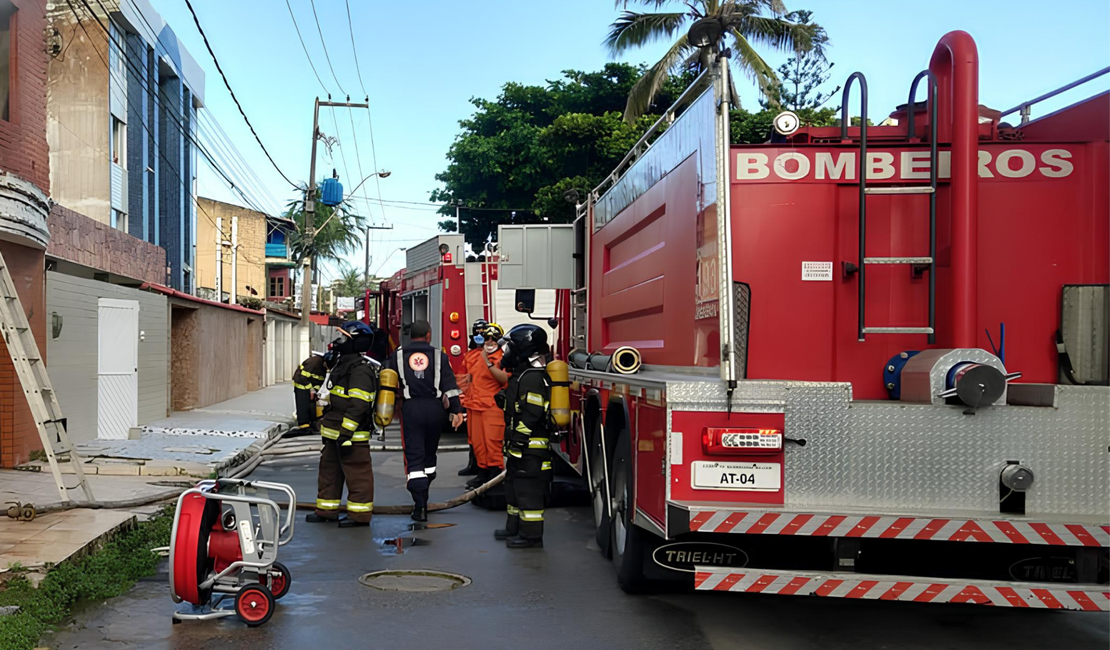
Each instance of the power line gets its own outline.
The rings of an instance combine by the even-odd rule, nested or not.
[[[311,5],[314,17],[327,62],[338,88],[343,95],[347,95],[338,79],[331,62],[326,44],[317,14],[314,0],[310,0]]]
[[[218,70],[224,83],[239,111],[254,137],[274,168],[292,187],[297,188],[296,184],[290,180],[277,164],[266,148],[249,119],[231,87],[229,82],[221,67],[219,62],[201,25],[190,0],[184,0],[192,16],[204,43]]]
[[[207,131],[214,136],[218,135],[212,131],[213,126],[219,134],[217,140],[221,140],[231,156],[248,175],[255,185],[276,208],[279,203],[270,191],[268,186],[263,183],[251,166],[247,163],[238,149],[224,130],[219,122],[211,112],[207,110],[197,114],[201,116],[206,116],[210,125]],[[199,127],[204,125],[198,123]]]
[[[351,16],[349,0],[346,0],[346,7],[348,19],[349,29],[356,67],[360,84],[360,87],[364,95],[368,95],[362,80],[361,74],[355,41],[353,33],[353,23]]]
[[[185,180],[172,162],[168,159],[162,150],[158,147],[158,154],[169,169],[177,178],[185,193],[189,195],[198,209],[212,224],[221,234],[225,234],[217,225],[215,219],[202,207],[197,199],[188,188]],[[70,0],[65,0],[82,31],[89,40],[90,44],[107,70],[112,70],[108,62],[95,46],[92,37],[88,32],[80,15]],[[102,23],[85,0],[80,0],[91,16],[104,31],[108,40],[109,49],[113,43],[108,27]],[[141,116],[139,121],[149,137],[154,138],[149,126]],[[187,136],[183,125],[175,122],[182,134]],[[127,63],[126,56],[123,61]],[[120,44],[116,43],[118,49]]]
[[[313,63],[306,46],[290,3],[290,0],[286,0],[287,7],[298,37],[306,57],[313,72],[325,94],[328,93],[327,89],[324,84]]]
[[[248,185],[240,179],[238,183],[231,179],[209,150],[200,141],[182,122],[170,113],[164,115],[170,120],[181,134],[198,149],[211,168],[224,178],[230,188],[236,192],[251,208],[261,212],[267,212],[259,206],[265,201],[258,201],[256,196],[253,200],[244,193],[242,187]],[[111,33],[108,29],[91,10],[86,0],[81,0],[90,14],[107,34],[109,46],[115,45],[124,64],[128,66],[139,81],[140,87],[145,91],[154,92],[153,84],[147,82],[145,74],[130,58],[126,56],[123,44],[118,39],[113,39]],[[170,54],[157,38],[158,34],[145,16],[140,12],[140,16],[147,27],[156,52],[159,48],[168,54]],[[157,92],[165,102],[174,101],[164,89],[159,88]],[[210,117],[210,121],[218,127],[230,146],[234,148],[214,117]],[[110,19],[110,15],[100,0],[96,0],[97,3]],[[204,113],[198,110],[197,128],[199,133],[201,125],[199,119]],[[263,189],[263,194],[269,194],[255,174],[254,178]],[[253,175],[254,171],[247,166],[248,171]],[[276,200],[270,195],[271,201],[276,204]],[[232,173],[238,175],[233,168]],[[256,194],[257,190],[250,190]],[[239,150],[235,149],[237,155]]]

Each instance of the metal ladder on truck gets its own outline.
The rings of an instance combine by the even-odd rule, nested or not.
[[[867,161],[867,85],[863,73],[855,72],[846,80],[841,111],[841,142],[849,142],[848,132],[849,120],[848,110],[849,94],[853,81],[858,81],[860,86],[860,151],[858,161],[859,201],[858,225],[859,231],[858,263],[855,269],[848,268],[847,273],[858,272],[858,341],[864,341],[867,334],[927,334],[929,344],[935,343],[935,282],[936,260],[936,196],[938,176],[938,151],[935,100],[937,87],[936,80],[929,70],[924,70],[915,77],[911,85],[907,105],[907,137],[912,142],[916,137],[914,99],[919,82],[925,77],[930,81],[927,108],[930,130],[930,179],[928,185],[868,187],[866,177]],[[929,196],[929,256],[911,256],[871,257],[866,255],[866,198],[872,195],[919,195]],[[878,264],[905,264],[928,272],[928,323],[927,327],[885,326],[866,326],[866,268]]]
[[[82,467],[82,462],[73,447],[66,430],[62,412],[24,310],[15,288],[5,260],[0,253],[0,331],[24,392],[60,496],[63,502],[70,501],[59,466],[58,457],[67,454],[81,488],[88,502],[93,503],[95,499]]]

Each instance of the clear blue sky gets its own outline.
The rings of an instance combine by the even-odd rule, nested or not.
[[[617,11],[608,0],[562,0],[558,2],[461,1],[387,2],[376,0],[350,0],[359,63],[372,111],[378,166],[394,174],[380,183],[383,199],[426,202],[461,119],[472,113],[471,96],[493,98],[507,80],[541,85],[564,69],[596,70],[610,58],[600,43]],[[1110,64],[1110,4],[1105,0],[1082,0],[1057,6],[1023,0],[937,0],[921,3],[809,0],[803,3],[787,1],[788,9],[810,9],[833,41],[829,57],[836,65],[832,86],[858,69],[868,76],[871,112],[881,115],[903,101],[912,77],[925,66],[938,38],[955,28],[969,31],[979,43],[981,103],[1002,110]],[[295,181],[307,179],[313,99],[322,92],[299,43],[284,0],[192,0],[201,21],[241,102],[279,165]],[[273,195],[282,203],[294,196],[262,154],[233,105],[182,0],[151,0],[206,71],[206,104]],[[340,83],[354,101],[363,97],[355,65],[344,0],[315,0],[338,85],[328,67],[309,0],[290,0],[310,55],[326,87],[338,100]],[[410,246],[435,234],[438,217],[430,210],[393,207],[357,202],[376,224],[394,224],[394,230],[374,232],[371,269],[390,274],[403,265],[403,253],[390,254],[399,246]],[[337,113],[341,146],[352,169],[346,174],[337,149],[334,162],[349,189],[358,181],[352,126],[345,110]],[[365,114],[354,114],[363,171],[369,173],[373,166]],[[232,198],[219,179],[202,165],[199,192],[225,199]],[[1107,78],[1036,110],[1040,114],[1108,87]],[[630,55],[628,61],[654,61],[664,46],[658,45]],[[746,106],[756,106],[754,86],[741,79],[740,92]],[[330,115],[321,115],[322,129],[330,136],[336,131]],[[334,165],[323,151],[319,157],[318,176]],[[374,182],[369,180],[358,194],[376,197]],[[786,56],[766,51],[763,56],[777,66]],[[362,251],[350,256],[353,267],[362,268]]]

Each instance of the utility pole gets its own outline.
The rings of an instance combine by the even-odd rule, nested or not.
[[[312,251],[314,243],[314,230],[316,185],[315,181],[317,142],[320,136],[319,125],[319,110],[321,106],[330,107],[369,108],[367,103],[333,102],[329,101],[321,102],[317,96],[314,106],[314,113],[309,181],[305,196],[305,216],[304,235],[306,254],[302,264],[302,271],[300,352],[302,360],[311,354],[310,319],[312,302],[311,289]]]
[[[216,239],[215,265],[216,269],[215,279],[216,301],[223,302],[222,291],[222,280],[223,262],[222,251],[224,243],[222,229],[223,217],[216,217],[216,231],[215,235]]]
[[[231,226],[231,286],[229,294],[229,304],[237,304],[237,262],[238,240],[238,215],[233,215]]]
[[[387,226],[380,226],[368,225],[366,229],[366,243],[364,269],[364,282],[369,283],[369,273],[371,260],[370,245],[370,235],[372,230],[393,230],[393,225],[391,224]]]

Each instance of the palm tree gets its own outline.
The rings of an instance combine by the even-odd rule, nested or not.
[[[335,280],[332,286],[337,296],[352,297],[361,297],[370,285],[369,279],[364,275],[363,271],[355,268],[344,262],[339,266],[339,275]]]
[[[765,95],[777,80],[774,70],[755,49],[754,45],[769,46],[779,50],[792,50],[797,53],[822,50],[827,41],[824,29],[817,24],[796,22],[797,14],[788,14],[782,0],[693,0],[685,3],[685,9],[677,12],[638,12],[625,9],[611,25],[605,44],[614,56],[658,40],[675,40],[660,60],[650,67],[630,91],[623,117],[630,123],[645,113],[669,76],[682,69],[705,70],[712,64],[718,44],[699,48],[688,41],[687,32],[690,22],[708,19],[716,20],[731,51],[732,59],[742,72],[754,80]],[[625,7],[634,2],[659,10],[669,4],[668,0],[616,0],[617,8]],[[733,102],[738,103],[733,89]]]
[[[367,219],[354,211],[350,203],[345,201],[336,206],[326,206],[317,198],[315,205],[313,245],[311,255],[319,259],[340,262],[346,255],[355,251],[361,243],[367,224]],[[289,201],[284,216],[294,222],[297,230],[290,234],[289,243],[293,261],[299,266],[309,251],[304,236],[304,225],[305,219],[303,194],[306,189],[303,185],[300,189],[302,197]]]

